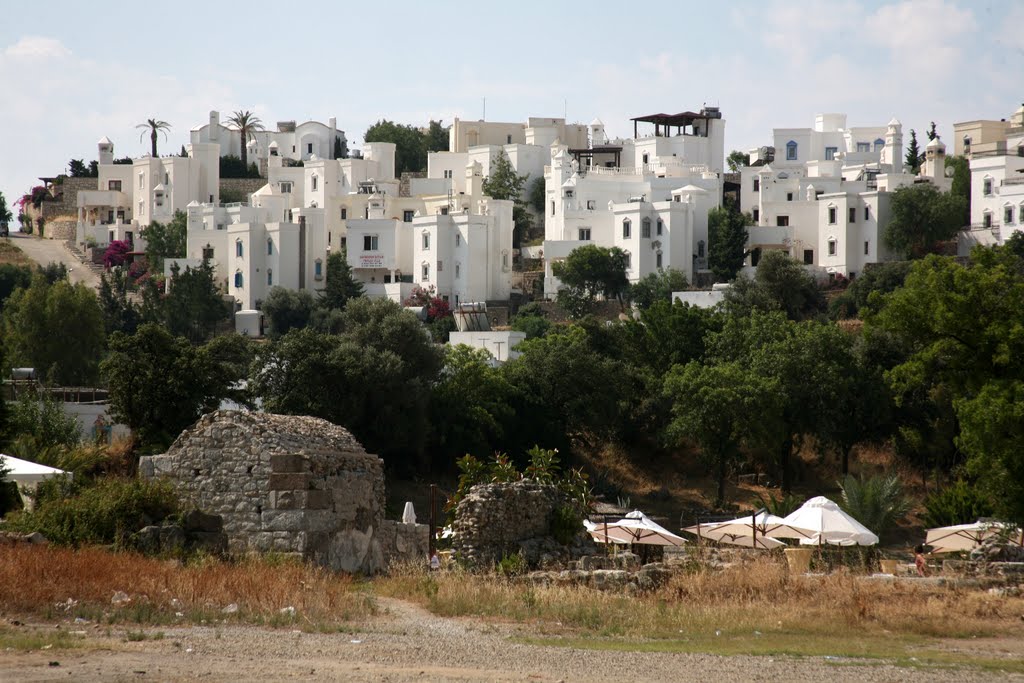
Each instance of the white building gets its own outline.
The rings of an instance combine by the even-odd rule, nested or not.
[[[1024,105],[1010,117],[1009,122],[997,122],[1003,125],[1001,134],[990,133],[985,142],[969,144],[971,180],[970,226],[960,234],[959,252],[966,255],[975,244],[1002,245],[1013,233],[1024,230]],[[984,122],[970,122],[956,125],[960,131],[971,124]]]
[[[717,108],[706,107],[698,113],[663,114],[634,118],[634,138],[608,141],[602,121],[592,121],[589,145],[574,148],[564,144],[554,145],[551,163],[545,170],[545,293],[554,297],[560,284],[552,273],[552,264],[566,257],[574,249],[587,244],[622,248],[630,257],[627,275],[631,283],[661,269],[674,268],[683,271],[692,282],[696,273],[706,269],[708,235],[707,212],[721,203],[721,176],[724,160],[724,120]],[[639,123],[654,124],[654,135],[640,135]]]
[[[948,190],[951,182],[945,175],[945,145],[938,138],[926,146],[926,161],[919,175],[903,173],[902,124],[893,118],[887,126],[847,128],[845,114],[819,114],[813,128],[783,128],[774,130],[774,147],[752,150],[752,165],[741,169],[740,209],[751,214],[755,224],[749,228],[749,247],[754,250],[750,264],[756,266],[760,254],[767,250],[781,250],[805,264],[834,274],[855,277],[867,264],[892,259],[882,240],[888,220],[891,192],[901,186],[919,182],[931,182],[941,190]]]
[[[219,147],[215,144],[198,143],[187,146],[187,157],[174,156],[153,158],[148,155],[136,159],[130,164],[114,164],[114,144],[105,136],[98,143],[99,156],[97,190],[79,192],[77,198],[78,222],[76,240],[80,245],[91,239],[101,246],[116,240],[134,242],[144,228],[154,221],[169,222],[175,211],[184,210],[191,203],[197,201],[217,202],[219,197]]]
[[[294,121],[281,121],[276,123],[276,130],[257,130],[250,139],[243,142],[239,131],[220,122],[219,111],[210,111],[208,123],[190,129],[191,144],[212,143],[220,145],[220,155],[241,157],[241,145],[245,144],[249,163],[257,162],[265,174],[268,157],[277,156],[296,161],[305,161],[315,156],[321,159],[334,159],[336,144],[347,150],[347,141],[344,131],[338,130],[335,118],[330,118],[327,124],[315,121],[309,121],[299,124]]]

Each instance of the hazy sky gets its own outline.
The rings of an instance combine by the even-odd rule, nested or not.
[[[196,2],[138,3],[4,0],[0,32],[0,189],[11,203],[43,177],[63,173],[70,158],[96,159],[96,141],[106,134],[115,144],[115,154],[137,156],[149,151],[134,125],[155,116],[174,126],[160,151],[179,151],[192,127],[206,122],[209,110],[253,109],[269,127],[279,120],[336,120],[356,147],[367,127],[381,117],[422,126],[430,119],[481,118],[485,97],[487,120],[523,121],[530,116],[563,116],[585,123],[599,116],[611,135],[632,135],[631,116],[697,109],[704,103],[719,105],[726,120],[726,150],[769,144],[772,128],[811,126],[816,112],[847,112],[849,125],[883,125],[894,116],[919,132],[933,119],[948,142],[954,121],[1008,117],[1024,99],[1024,1],[955,2],[951,0],[692,2],[416,2]]]

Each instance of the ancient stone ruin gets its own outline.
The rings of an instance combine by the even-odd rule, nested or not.
[[[561,564],[595,552],[595,546],[581,526],[579,532],[567,546],[556,539],[553,527],[557,510],[565,503],[557,486],[524,479],[515,482],[484,484],[472,487],[467,495],[458,502],[452,527],[454,532],[453,549],[458,557],[470,565],[485,568],[515,554],[521,554],[527,565],[533,567]]]
[[[393,560],[425,561],[428,539],[427,526],[384,520],[385,488],[382,459],[367,452],[347,430],[319,418],[224,410],[209,413],[180,435],[165,454],[140,458],[141,476],[170,478],[175,484],[185,504],[221,518],[231,553],[270,552],[293,554],[337,571],[374,573],[383,569]]]

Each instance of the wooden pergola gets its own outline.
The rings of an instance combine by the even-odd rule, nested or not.
[[[672,135],[671,128],[676,127],[676,134],[684,134],[684,127],[691,126],[698,120],[706,121],[712,117],[706,114],[687,111],[675,114],[669,114],[661,113],[642,116],[631,119],[634,123],[634,138],[638,138],[638,124],[642,122],[655,124],[655,136],[661,136],[668,137]]]

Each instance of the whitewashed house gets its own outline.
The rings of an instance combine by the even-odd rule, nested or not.
[[[634,138],[608,140],[601,120],[591,122],[589,144],[575,148],[565,144],[554,144],[551,162],[545,170],[545,292],[552,298],[560,285],[552,271],[552,264],[568,256],[574,249],[587,244],[621,248],[629,254],[628,278],[632,283],[662,269],[673,268],[683,271],[689,280],[707,267],[708,211],[720,205],[722,192],[721,177],[724,161],[724,120],[717,108],[705,107],[699,113],[659,114],[634,118]],[[640,123],[654,125],[653,134],[640,135]]]
[[[814,128],[775,128],[773,146],[751,151],[751,166],[741,169],[740,209],[751,214],[755,224],[749,228],[750,265],[756,266],[761,253],[768,250],[781,250],[810,267],[824,270],[831,274],[854,277],[868,264],[892,259],[882,240],[887,223],[891,191],[915,182],[929,182],[946,192],[952,183],[945,175],[945,145],[938,138],[926,145],[926,161],[918,175],[904,173],[902,125],[894,118],[886,126],[846,128],[846,114],[818,114]]]
[[[990,132],[983,142],[971,142],[968,147],[971,175],[971,190],[970,225],[961,233],[958,248],[961,255],[966,255],[974,245],[1001,245],[1015,233],[1024,230],[1024,105],[1007,120],[999,123],[1003,125],[1000,133]],[[956,124],[959,130],[970,124]]]
[[[317,121],[309,121],[297,124],[293,121],[281,121],[276,123],[276,129],[255,131],[250,140],[242,141],[240,132],[235,128],[226,126],[220,122],[219,111],[210,111],[208,123],[191,128],[190,134],[191,144],[212,143],[219,144],[221,157],[230,155],[241,157],[241,146],[245,144],[249,163],[259,163],[261,173],[265,173],[268,160],[272,155],[295,161],[305,161],[315,156],[322,159],[334,159],[336,145],[347,150],[347,140],[344,131],[338,130],[335,117],[329,118],[327,125]]]

